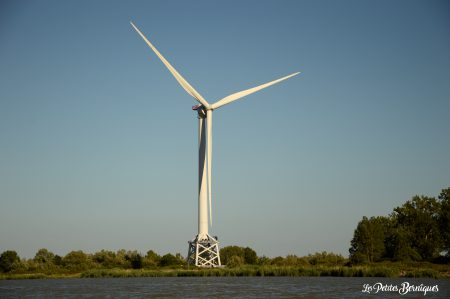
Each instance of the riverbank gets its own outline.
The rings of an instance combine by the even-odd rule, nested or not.
[[[209,269],[199,268],[179,268],[173,269],[169,268],[147,269],[93,269],[76,273],[16,273],[0,274],[0,279],[50,279],[73,278],[142,277],[230,277],[253,276],[292,276],[315,277],[319,276],[324,277],[382,277],[399,278],[403,277],[412,278],[436,278],[434,279],[450,278],[450,267],[447,265],[423,265],[419,266],[400,264],[372,264],[374,265],[352,266],[320,266],[306,267],[284,266],[261,266],[249,265],[232,268],[213,268]]]

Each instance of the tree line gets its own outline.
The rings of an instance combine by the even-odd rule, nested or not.
[[[349,250],[350,254],[348,259],[339,254],[325,252],[312,254],[301,257],[294,255],[280,256],[272,258],[257,255],[256,251],[249,247],[231,246],[224,247],[219,251],[222,264],[231,268],[246,265],[292,267],[325,266],[349,266],[353,264],[370,263],[385,261],[423,261],[439,263],[448,263],[450,259],[450,188],[442,190],[438,198],[423,196],[415,196],[400,207],[395,207],[389,216],[363,217],[355,229]],[[174,255],[169,253],[162,256],[151,250],[143,254],[135,250],[131,251],[122,249],[117,251],[102,250],[92,254],[81,251],[72,251],[64,256],[57,255],[44,248],[38,250],[32,259],[21,259],[15,250],[4,251],[0,256],[0,272],[7,273],[77,273],[93,269],[155,269],[167,267],[174,268],[187,268],[186,259],[179,253]]]
[[[38,250],[33,259],[21,259],[18,255],[16,251],[10,250],[4,251],[0,256],[0,271],[4,272],[29,273],[35,273],[39,272],[46,273],[70,273],[81,272],[90,269],[110,269],[114,268],[129,269],[151,268],[173,266],[183,266],[186,262],[184,258],[178,253],[174,255],[169,253],[162,256],[159,255],[152,250],[150,250],[144,255],[135,250],[133,251],[123,249],[116,251],[102,250],[93,254],[89,254],[79,250],[70,252],[62,257],[44,248]]]
[[[62,257],[46,249],[39,249],[33,258],[29,259],[21,259],[16,251],[10,250],[4,251],[0,256],[0,272],[7,273],[44,273],[48,274],[61,273],[77,273],[94,269],[149,269],[170,268],[175,269],[188,267],[185,258],[178,253],[174,255],[169,253],[161,256],[152,250],[150,250],[144,255],[135,250],[133,251],[119,250],[115,252],[107,250],[102,250],[93,254],[89,254],[80,250],[76,251],[72,251]],[[253,265],[296,266],[333,265],[344,265],[346,260],[343,256],[336,254],[324,252],[312,254],[302,257],[291,255],[284,257],[269,258],[265,256],[258,256],[255,250],[249,247],[227,246],[220,250],[221,263],[231,268],[246,265]]]
[[[413,261],[423,261],[439,263],[448,263],[450,256],[450,188],[442,190],[438,197],[418,196],[413,197],[401,206],[394,208],[391,214],[387,216],[363,217],[355,229],[349,252],[351,263],[367,263],[378,262],[387,260],[404,262]]]

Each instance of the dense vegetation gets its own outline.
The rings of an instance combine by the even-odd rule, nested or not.
[[[0,257],[0,270],[5,273],[27,274],[31,273],[56,274],[67,274],[80,273],[89,270],[103,270],[107,269],[124,270],[142,269],[151,270],[160,270],[179,269],[190,269],[187,264],[185,259],[179,254],[174,255],[168,254],[161,256],[150,249],[144,256],[136,251],[130,251],[120,250],[116,252],[104,250],[91,254],[87,254],[80,250],[76,251],[72,251],[63,257],[54,254],[46,249],[40,249],[32,259],[20,259],[16,252],[8,250],[2,253]],[[302,257],[298,257],[294,255],[289,255],[285,257],[278,257],[271,259],[264,256],[258,257],[255,251],[248,247],[228,246],[220,249],[220,254],[223,264],[230,268],[237,268],[245,266],[290,267],[323,265],[334,266],[343,266],[347,261],[343,256],[325,252]]]
[[[115,252],[104,250],[91,254],[79,250],[70,252],[63,256],[57,255],[46,249],[38,249],[33,259],[21,259],[15,251],[11,250],[4,251],[0,256],[0,279],[64,277],[132,277],[141,276],[145,277],[160,276],[351,276],[418,277],[450,277],[449,258],[450,216],[450,188],[442,190],[437,199],[424,196],[415,196],[400,207],[395,208],[390,216],[365,217],[357,224],[351,244],[349,260],[338,254],[323,252],[301,257],[294,255],[271,258],[260,256],[250,247],[228,246],[220,249],[221,262],[227,267],[212,269],[200,269],[187,265],[185,259],[179,254],[166,254],[161,256],[150,249],[145,255],[135,251],[119,250]]]
[[[450,244],[450,188],[442,190],[438,198],[423,196],[415,196],[400,207],[396,207],[389,216],[381,216],[368,218],[364,217],[358,224],[351,242],[350,255],[350,261],[356,264],[378,262],[387,260],[404,262],[415,261],[425,261],[439,263],[448,263]]]

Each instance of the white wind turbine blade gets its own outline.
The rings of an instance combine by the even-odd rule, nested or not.
[[[220,107],[230,103],[236,100],[263,89],[275,84],[292,77],[300,73],[301,72],[297,72],[292,74],[273,81],[245,90],[232,94],[222,99],[211,105],[211,109],[216,109]]]
[[[201,104],[206,107],[210,106],[208,102],[185,80],[176,70],[160,53],[150,42],[144,35],[133,23],[134,22],[129,22],[132,26],[154,52],[168,69],[183,88],[193,97]]]
[[[207,110],[207,117],[206,115],[207,123],[207,164],[208,188],[209,210],[209,214],[210,224],[212,227],[212,193],[211,189],[212,183],[212,150],[212,115],[213,111],[211,110]]]

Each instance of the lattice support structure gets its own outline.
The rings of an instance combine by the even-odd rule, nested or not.
[[[221,265],[220,257],[219,252],[219,243],[216,238],[207,235],[207,238],[199,239],[198,236],[194,239],[189,242],[189,247],[187,260],[188,264],[193,265],[200,267],[220,267]]]

